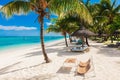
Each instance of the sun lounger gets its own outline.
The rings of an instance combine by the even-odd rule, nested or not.
[[[75,63],[76,62],[76,58],[68,58],[63,62],[68,63]]]
[[[77,66],[76,66],[76,75],[75,75],[77,77],[77,76],[83,76],[83,78],[85,79],[85,78],[95,77],[95,70],[94,69],[93,59],[92,56],[90,57],[87,56],[86,59],[80,61],[80,60],[77,62]],[[87,57],[88,57],[88,58]],[[87,59],[87,60],[86,60]]]
[[[82,45],[82,40],[77,40],[79,41],[75,44],[78,45]]]
[[[84,75],[90,68],[90,60],[86,61],[88,62],[81,62],[81,60],[77,68],[77,73],[81,75]]]
[[[82,46],[84,47],[81,46],[79,47],[75,47],[71,48],[71,51],[84,51],[89,48],[87,47],[89,46]]]
[[[68,65],[66,66],[70,65],[68,66],[72,65],[73,66],[74,65],[75,67],[76,62],[76,58],[68,58],[64,61],[63,66],[64,66]]]

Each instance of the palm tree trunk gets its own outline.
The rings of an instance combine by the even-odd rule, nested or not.
[[[85,44],[84,36],[81,36],[82,44],[82,48]]]
[[[69,34],[69,40],[71,44],[72,41],[71,36]]]
[[[113,43],[113,39],[111,34],[110,40],[111,38],[111,43]]]
[[[40,33],[41,45],[44,58],[44,59],[46,62],[47,63],[51,62],[50,61],[50,60],[47,55],[45,51],[44,40],[44,35],[43,34],[44,28],[43,24],[44,24],[43,20],[44,16],[41,15],[39,18],[40,26],[41,26],[40,29]],[[43,13],[43,15],[44,15],[44,14]]]
[[[68,47],[67,39],[66,36],[66,32],[65,35],[64,35],[66,47]]]

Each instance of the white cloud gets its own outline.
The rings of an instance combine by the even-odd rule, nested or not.
[[[51,22],[46,22],[47,27],[48,26],[52,24]]]
[[[36,30],[38,28],[34,27],[30,27],[20,26],[6,26],[0,25],[0,30],[13,30],[17,31],[24,30]]]
[[[62,36],[61,33],[57,33],[51,32],[50,33],[46,33],[45,36]]]
[[[0,5],[0,9],[2,6],[3,5]]]

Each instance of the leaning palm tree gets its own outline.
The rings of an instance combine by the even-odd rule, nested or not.
[[[84,5],[82,4],[78,4],[80,3],[79,0],[14,0],[10,2],[4,6],[0,9],[5,15],[8,18],[12,16],[14,14],[26,14],[30,12],[31,11],[33,11],[37,13],[38,15],[38,21],[40,24],[40,34],[41,44],[42,50],[46,63],[50,62],[50,60],[47,55],[45,51],[44,42],[44,38],[43,33],[44,27],[43,23],[44,25],[44,17],[50,18],[49,17],[49,12],[50,14],[49,10],[59,15],[60,16],[59,14],[62,12],[73,11],[73,10],[80,14],[80,13],[84,12],[85,15],[87,14],[87,16],[84,16],[83,17],[86,21],[91,22],[91,18],[89,13],[86,12],[88,12]],[[88,17],[90,18],[87,18]]]

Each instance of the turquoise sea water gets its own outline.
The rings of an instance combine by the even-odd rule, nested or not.
[[[4,49],[8,48],[12,46],[13,48],[13,46],[17,46],[29,44],[40,43],[40,37],[38,36],[9,36],[7,37],[0,37],[0,49]],[[44,39],[45,44],[47,42],[48,42],[61,39],[64,37],[60,36],[45,36]]]

